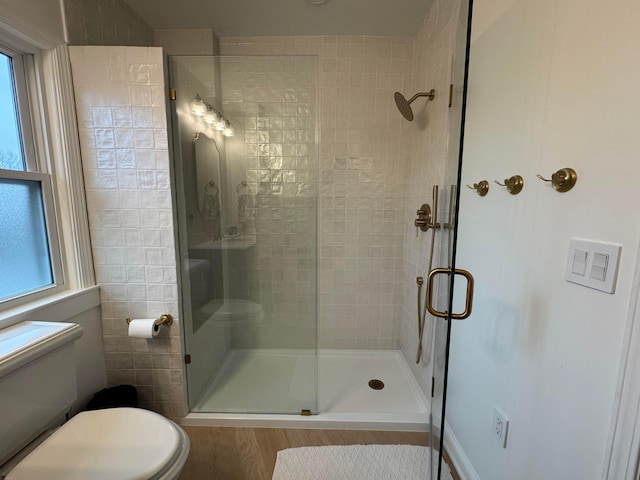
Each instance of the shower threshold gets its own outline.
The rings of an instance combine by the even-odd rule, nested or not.
[[[181,423],[185,425],[229,426],[288,428],[368,429],[405,431],[427,431],[428,411],[427,401],[400,351],[342,350],[318,350],[317,388],[314,351],[285,349],[232,350],[218,376],[211,381],[201,398]],[[283,412],[297,412],[315,403],[316,387],[318,391],[318,415],[304,416]],[[370,389],[369,382],[373,379],[382,381],[385,388],[378,390]],[[245,413],[249,411],[260,411],[273,413]]]

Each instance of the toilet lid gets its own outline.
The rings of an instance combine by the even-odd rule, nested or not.
[[[180,435],[176,426],[171,421],[153,412],[132,408],[117,408],[96,411],[82,412],[74,417],[55,432],[15,467],[7,476],[7,480],[31,480],[39,478],[51,480],[61,480],[90,479],[95,480],[138,479],[142,480],[152,478],[166,467],[176,454],[180,445]]]

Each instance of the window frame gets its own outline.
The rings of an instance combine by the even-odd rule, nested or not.
[[[47,126],[44,104],[44,87],[37,63],[36,52],[26,52],[11,46],[4,37],[0,41],[0,52],[11,59],[14,88],[25,170],[8,170],[0,169],[0,177],[4,178],[36,181],[40,183],[43,203],[43,211],[53,283],[0,300],[0,313],[58,293],[69,288],[67,280],[66,269],[59,212],[48,144],[49,130]]]
[[[28,59],[25,63],[25,55],[0,43],[0,53],[10,58],[11,62],[14,87],[14,91],[18,112],[19,131],[25,165],[27,171],[38,171],[38,165],[34,139],[34,130],[32,126],[32,116],[30,102],[29,88],[27,80],[27,76],[26,65],[31,63]]]

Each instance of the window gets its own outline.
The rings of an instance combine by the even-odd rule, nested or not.
[[[62,283],[62,268],[54,208],[51,176],[46,171],[35,142],[33,120],[37,110],[30,87],[32,57],[18,53],[0,46],[0,305],[4,307],[31,300],[50,292]]]

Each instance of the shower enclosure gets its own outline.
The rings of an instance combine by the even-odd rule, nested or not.
[[[402,242],[403,217],[389,208],[404,212],[404,195],[383,176],[374,180],[372,160],[352,157],[332,159],[334,192],[323,192],[323,210],[319,210],[319,179],[318,138],[319,84],[318,57],[311,55],[273,56],[170,57],[170,75],[175,94],[172,111],[185,350],[190,359],[186,369],[189,407],[191,414],[294,414],[336,426],[355,420],[371,428],[427,429],[427,399],[398,347],[398,332],[387,328],[394,324],[393,304],[400,289],[392,268],[387,282],[381,272],[388,266],[400,269],[402,265],[393,258]],[[318,324],[318,295],[323,295],[323,339]],[[323,211],[324,229],[333,232],[318,239],[318,212]],[[382,339],[366,341],[356,335],[364,327]],[[359,244],[338,247],[342,232]],[[325,253],[322,271],[318,271],[318,251]],[[343,258],[327,257],[327,249],[334,255],[343,251]],[[395,111],[392,118],[400,126],[402,119]],[[394,169],[392,162],[384,161],[382,168]],[[356,111],[347,117],[362,119]],[[328,176],[323,169],[325,189]],[[347,215],[358,220],[349,223]],[[317,277],[325,281],[318,287]]]
[[[317,413],[317,304],[316,300],[317,174],[317,60],[310,56],[285,57],[171,57],[170,77],[175,90],[172,115],[179,230],[182,300],[185,322],[185,346],[190,359],[187,369],[189,407],[192,412],[275,413]]]
[[[277,47],[281,51],[309,51],[310,55],[254,56],[246,52],[264,53],[275,40],[222,39],[222,52],[242,52],[242,56],[170,57],[170,82],[175,91],[171,103],[184,333],[190,424],[255,425],[318,427],[431,431],[430,444],[441,447],[448,320],[428,319],[423,340],[416,332],[416,275],[427,277],[429,263],[424,255],[435,247],[434,266],[450,266],[457,193],[458,147],[468,11],[451,7],[449,24],[434,42],[421,33],[419,37],[322,37]],[[435,236],[414,233],[414,209],[431,200],[431,190],[440,184],[439,210],[433,201],[438,227]],[[453,70],[422,68],[412,62],[433,49],[434,62],[449,61],[451,34],[459,34]],[[431,101],[411,104],[413,123],[394,104],[394,89],[409,94],[422,91]],[[438,310],[450,312],[447,275],[436,277],[433,304]],[[456,84],[450,109],[447,96],[451,81]],[[422,341],[422,356],[415,362],[418,342]],[[433,160],[426,169],[425,152],[431,152]],[[432,465],[439,465],[438,452],[432,451]]]

